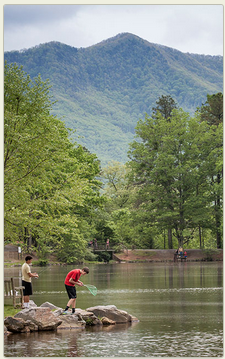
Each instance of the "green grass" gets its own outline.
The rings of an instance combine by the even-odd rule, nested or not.
[[[10,316],[12,317],[20,311],[21,311],[21,308],[15,308],[11,305],[4,305],[4,318]]]
[[[20,262],[16,262],[10,261],[11,262],[4,261],[4,267],[8,267],[6,268],[11,267],[15,265],[21,265],[21,267],[24,262],[24,260]]]

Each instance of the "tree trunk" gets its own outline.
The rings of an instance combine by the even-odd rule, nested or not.
[[[221,209],[220,196],[218,195],[215,202],[215,213],[216,229],[217,245],[217,249],[221,249],[222,247],[222,243],[221,226]],[[219,172],[217,175],[217,184],[219,185],[221,181],[221,178]]]
[[[200,250],[202,247],[202,242],[201,229],[200,224],[199,227],[199,238]]]
[[[170,228],[168,228],[168,248],[171,249],[173,248],[172,241],[172,229]]]

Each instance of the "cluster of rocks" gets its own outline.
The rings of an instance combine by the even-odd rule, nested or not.
[[[96,325],[112,325],[124,323],[131,323],[139,320],[125,311],[117,309],[117,307],[113,305],[91,307],[84,310],[76,307],[76,313],[69,312],[65,315],[62,314],[64,310],[48,302],[44,303],[39,307],[33,302],[29,309],[24,309],[19,312],[13,317],[6,317],[4,321],[5,329],[5,333],[27,333],[37,331],[44,331],[66,329],[84,329],[87,325],[91,326]]]

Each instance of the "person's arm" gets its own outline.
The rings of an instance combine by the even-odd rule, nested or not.
[[[69,280],[70,283],[74,285],[83,286],[83,284],[80,280],[76,281],[71,277]]]
[[[28,272],[29,277],[34,277],[38,278],[39,277],[37,273],[34,273]]]

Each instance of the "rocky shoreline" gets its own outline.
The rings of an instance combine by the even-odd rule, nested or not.
[[[4,332],[6,335],[14,333],[27,333],[39,331],[50,331],[68,329],[79,329],[83,330],[88,326],[106,326],[118,324],[131,324],[134,322],[138,322],[138,319],[125,311],[118,309],[113,305],[91,307],[84,310],[77,307],[75,314],[69,313],[65,315],[62,314],[64,310],[48,302],[43,303],[39,308],[32,300],[31,302],[31,307],[27,309],[23,309],[13,317],[6,317],[4,321]]]

